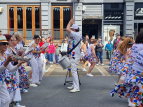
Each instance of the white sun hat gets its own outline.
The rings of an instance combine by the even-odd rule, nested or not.
[[[5,36],[0,36],[0,42],[8,42]]]

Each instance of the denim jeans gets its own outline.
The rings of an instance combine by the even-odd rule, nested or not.
[[[55,60],[58,65],[59,55],[55,55]]]
[[[45,58],[49,60],[49,53],[46,53]]]
[[[112,50],[107,50],[109,57],[110,60],[112,55]]]
[[[97,52],[98,63],[100,58],[100,62],[102,65],[103,61],[102,63],[102,58],[103,52]]]
[[[49,62],[53,62],[53,54],[49,54]]]

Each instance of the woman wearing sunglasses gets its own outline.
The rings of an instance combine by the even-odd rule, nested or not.
[[[13,73],[9,72],[10,71],[6,72],[6,76],[5,81],[7,85],[7,89],[10,95],[10,102],[12,102],[13,107],[26,107],[21,105],[17,102],[20,101],[21,101],[21,95],[19,85],[19,75],[18,70]],[[17,44],[16,38],[14,36],[12,37],[11,35],[5,34],[7,35],[4,35],[9,43],[7,50],[6,49],[5,54],[10,55],[15,55],[16,53],[15,47]],[[16,65],[17,64],[17,60],[16,62],[12,62],[12,65]],[[13,53],[12,51],[13,49]]]
[[[6,36],[0,36],[0,100],[1,104],[0,102],[0,107],[9,107],[10,100],[10,96],[7,90],[7,88],[6,84],[4,80],[5,80],[6,75],[5,75],[8,70],[11,72],[15,72],[22,63],[25,63],[22,61],[18,61],[18,64],[15,66],[14,66],[9,62],[14,61],[14,57],[13,59],[12,56],[9,55],[8,57],[5,53],[6,49],[7,51],[8,42],[5,37]]]

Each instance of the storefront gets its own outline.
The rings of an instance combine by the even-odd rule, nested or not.
[[[97,1],[91,0],[64,0],[66,1],[60,0],[22,0],[20,3],[18,0],[14,0],[10,2],[9,0],[1,0],[0,3],[0,7],[2,7],[4,11],[0,13],[0,28],[2,31],[2,33],[8,33],[12,34],[12,33],[17,31],[21,32],[23,36],[23,40],[28,44],[32,39],[33,34],[37,33],[38,34],[45,37],[45,38],[49,37],[49,36],[53,38],[53,40],[57,42],[61,42],[65,36],[65,35],[69,35],[66,31],[66,26],[71,18],[75,18],[75,23],[79,26],[80,30],[80,34],[84,37],[86,35],[97,38],[102,35],[102,40],[105,46],[109,40],[111,40],[115,39],[115,34],[117,33],[121,35],[122,36],[128,35],[136,37],[136,36],[139,32],[143,30],[143,0],[142,3],[138,0],[120,0],[116,1],[108,0],[95,0]]]
[[[124,12],[124,4],[122,3],[111,3],[109,4],[104,4],[104,11],[103,26],[103,35],[104,35],[102,39],[104,42],[104,46],[109,42],[107,41],[111,40],[113,44],[113,40],[116,38],[116,34],[121,34],[119,35],[123,36],[123,28]]]

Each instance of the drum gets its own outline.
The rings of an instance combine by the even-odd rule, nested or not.
[[[64,56],[59,59],[59,63],[63,69],[67,69],[71,64],[69,59],[66,55]]]

